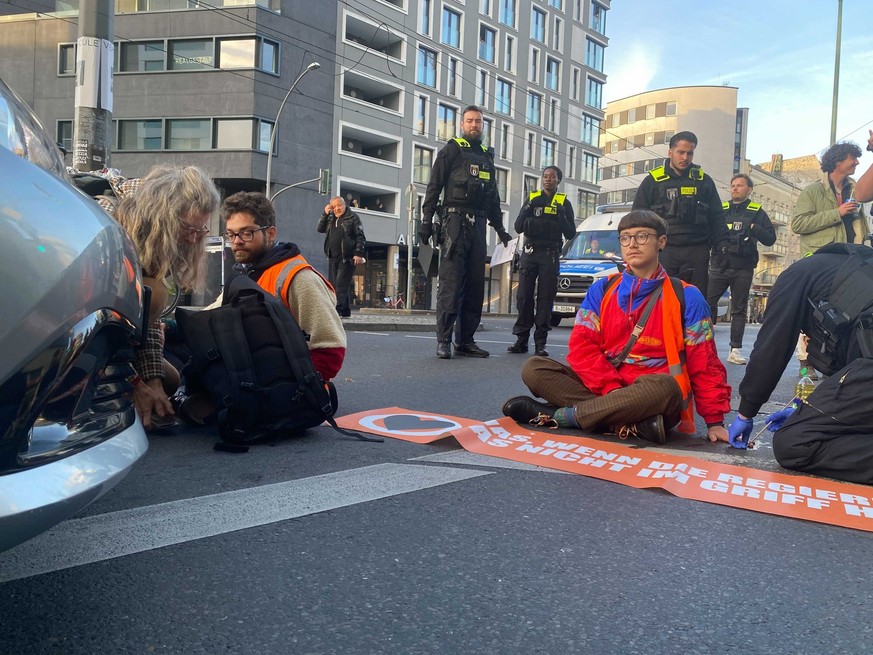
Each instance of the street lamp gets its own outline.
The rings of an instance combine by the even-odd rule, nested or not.
[[[298,75],[289,88],[277,112],[275,120],[272,128],[267,162],[266,179],[266,195],[268,199],[272,200],[271,193],[271,168],[275,141],[279,119],[281,113],[291,94],[301,79],[310,71],[320,68],[320,63],[316,62],[312,62]]]

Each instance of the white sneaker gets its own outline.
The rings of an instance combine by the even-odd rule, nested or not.
[[[746,365],[747,361],[740,353],[739,348],[732,348],[727,358],[727,362],[740,365]]]

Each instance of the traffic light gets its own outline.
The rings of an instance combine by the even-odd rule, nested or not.
[[[327,195],[330,193],[331,175],[331,170],[328,168],[322,168],[319,172],[319,193],[322,195]]]

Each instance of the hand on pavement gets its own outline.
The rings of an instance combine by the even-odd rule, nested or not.
[[[729,436],[728,431],[723,425],[716,425],[708,428],[707,436],[710,441],[714,443],[720,441],[729,442]]]
[[[140,416],[144,429],[151,430],[153,414],[161,417],[174,415],[174,410],[172,404],[164,392],[162,378],[154,378],[146,382],[139,381],[133,388],[133,398],[136,409]]]

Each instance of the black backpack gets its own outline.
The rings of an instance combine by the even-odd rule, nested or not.
[[[307,344],[308,338],[284,303],[243,274],[233,278],[226,287],[222,306],[211,310],[176,309],[177,323],[190,350],[191,358],[183,370],[187,393],[207,392],[218,409],[218,426],[222,443],[247,445],[266,442],[297,434],[326,421],[339,432],[367,441],[383,441],[340,429],[332,419],[337,407],[336,389],[331,383],[326,383],[313,365]]]

